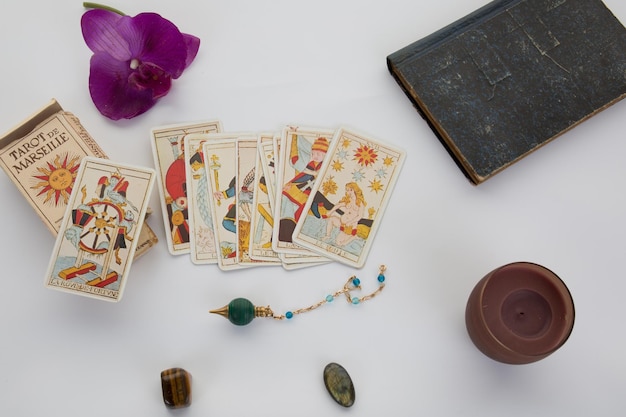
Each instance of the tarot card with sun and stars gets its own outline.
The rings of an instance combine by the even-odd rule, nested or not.
[[[377,229],[380,223],[405,159],[405,152],[357,132],[341,128],[336,132],[318,178],[303,211],[306,215],[301,217],[296,226],[293,236],[295,242],[331,259],[359,268],[363,266]]]
[[[68,205],[60,229],[45,278],[45,285],[50,288],[109,301],[120,301],[138,242],[138,236],[144,221],[148,201],[156,175],[154,169],[115,163],[103,158],[84,157],[76,176],[75,186],[69,198]]]

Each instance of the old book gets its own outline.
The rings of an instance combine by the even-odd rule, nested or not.
[[[50,231],[56,236],[62,221],[80,162],[86,156],[106,158],[105,153],[82,125],[76,116],[64,110],[54,98],[44,107],[6,134],[0,137],[0,165],[14,184],[36,212]],[[139,236],[135,256],[140,256],[157,243],[158,238],[148,224],[144,223]]]
[[[626,30],[601,0],[496,0],[444,28],[393,53],[386,58],[389,70],[461,169],[473,184],[479,184],[580,123],[623,98],[626,93]]]

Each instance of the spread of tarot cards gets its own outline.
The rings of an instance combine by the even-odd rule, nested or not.
[[[155,177],[155,171],[150,168],[137,167],[113,162],[107,159],[86,156],[81,162],[59,231],[44,282],[47,287],[77,294],[109,301],[117,301],[121,299],[138,242],[137,238],[145,217],[148,201]]]
[[[363,266],[369,252],[405,159],[405,152],[375,139],[346,128],[332,129],[287,126],[280,131],[267,133],[223,132],[219,120],[189,125],[170,125],[152,129],[152,145],[169,252],[174,255],[189,254],[195,264],[217,264],[222,271],[257,266],[279,265],[291,269],[335,261],[359,268]]]

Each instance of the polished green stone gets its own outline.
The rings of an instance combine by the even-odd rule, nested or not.
[[[191,376],[188,372],[181,368],[171,368],[161,372],[161,379],[163,398],[166,407],[172,409],[188,407],[191,403]]]
[[[254,319],[255,315],[255,308],[253,304],[248,300],[244,298],[236,298],[231,301],[228,306],[228,318],[230,322],[236,325],[247,325]]]
[[[353,405],[355,400],[355,391],[353,382],[347,371],[340,365],[336,363],[329,363],[325,368],[323,374],[324,383],[331,397],[339,404],[345,407],[349,407]]]

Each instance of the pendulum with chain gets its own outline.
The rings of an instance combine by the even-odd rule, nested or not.
[[[358,304],[374,297],[382,291],[385,285],[385,265],[379,266],[379,274],[377,278],[379,285],[375,291],[362,297],[352,296],[351,291],[355,290],[361,290],[361,284],[359,279],[354,275],[350,277],[342,288],[334,293],[328,295],[321,301],[308,307],[286,312],[285,314],[276,315],[269,306],[258,307],[248,300],[244,298],[238,298],[234,299],[227,305],[219,309],[210,311],[210,312],[224,316],[233,324],[241,326],[249,324],[254,318],[259,317],[272,318],[277,320],[292,319],[295,315],[311,311],[327,303],[331,302],[337,297],[343,294],[349,304]]]

